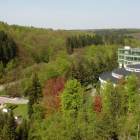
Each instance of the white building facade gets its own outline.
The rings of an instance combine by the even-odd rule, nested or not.
[[[119,68],[115,69],[111,72],[106,72],[101,74],[99,78],[100,82],[102,87],[109,81],[113,83],[114,86],[122,79],[132,74],[132,73],[136,75],[138,77],[140,77],[140,48],[132,48],[127,46],[123,48],[119,48],[118,51],[118,60]]]
[[[119,48],[118,51],[118,59],[119,67],[123,67],[124,65],[124,67],[129,64],[135,64],[140,63],[140,48],[132,48],[128,46],[123,47],[125,48]]]

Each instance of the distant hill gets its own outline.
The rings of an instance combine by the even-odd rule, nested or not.
[[[31,27],[27,27],[15,25],[9,25],[6,23],[0,22],[0,31],[4,31],[5,32],[14,39],[14,40],[17,44],[19,48],[19,57],[25,61],[26,58],[26,64],[29,63],[29,64],[34,62],[35,61],[42,61],[39,59],[49,59],[47,58],[40,58],[45,55],[43,54],[47,54],[49,53],[52,59],[54,58],[58,51],[64,50],[66,49],[65,45],[65,41],[67,37],[73,35],[78,34],[80,33],[75,31],[71,32],[72,31],[57,30],[55,31],[51,29],[37,28]],[[46,61],[48,60],[43,60]]]
[[[24,63],[27,65],[33,64],[35,62],[39,62],[43,60],[44,61],[48,61],[48,58],[47,53],[50,57],[49,59],[54,59],[57,52],[62,51],[66,51],[66,38],[70,37],[71,36],[82,34],[91,34],[95,33],[95,34],[112,36],[114,34],[126,35],[130,34],[139,39],[139,37],[140,29],[95,29],[75,30],[57,30],[41,28],[29,27],[14,25],[8,25],[7,23],[1,22],[0,23],[0,31],[2,30],[4,31],[12,37],[17,44],[19,49],[19,56],[21,59],[22,61],[24,58]]]

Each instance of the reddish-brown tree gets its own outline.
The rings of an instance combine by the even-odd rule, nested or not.
[[[64,88],[65,83],[65,79],[62,77],[57,77],[55,78],[49,79],[46,83],[44,90],[44,104],[47,110],[47,113],[50,113],[56,111],[60,108],[60,95]]]
[[[94,111],[98,113],[99,112],[101,112],[102,108],[102,100],[101,96],[97,95],[96,97],[95,95],[94,102]]]

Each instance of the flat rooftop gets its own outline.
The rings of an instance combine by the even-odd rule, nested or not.
[[[126,76],[131,74],[131,72],[126,70],[125,68],[118,68],[112,71],[112,72],[119,75]]]
[[[131,64],[126,66],[129,68],[140,69],[140,64]]]
[[[114,77],[113,77],[111,72],[106,72],[102,74],[101,73],[100,78],[104,81],[109,81],[116,84],[118,83],[119,79],[118,79]]]

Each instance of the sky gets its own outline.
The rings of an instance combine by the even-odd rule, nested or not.
[[[90,29],[113,28],[140,28],[140,0],[0,0],[0,21],[3,21],[8,23],[9,24],[15,24],[29,26],[58,29]]]

